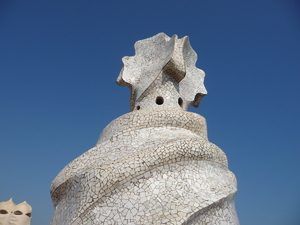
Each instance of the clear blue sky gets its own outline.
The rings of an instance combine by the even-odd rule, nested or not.
[[[101,131],[109,122],[129,111],[129,88],[118,86],[115,82],[122,66],[121,57],[134,55],[134,43],[138,40],[150,37],[162,31],[169,35],[178,34],[180,38],[188,34],[192,46],[198,55],[197,67],[206,71],[205,85],[208,91],[199,108],[189,109],[202,115],[207,119],[209,140],[224,150],[228,157],[230,170],[236,174],[239,186],[236,202],[237,211],[242,225],[300,225],[300,107],[299,103],[300,67],[300,1],[269,0],[221,1],[210,0],[180,1],[155,0],[147,1],[117,1],[13,0],[1,0],[0,5],[0,162],[1,169],[0,201],[5,201],[12,197],[17,204],[25,200],[33,207],[33,225],[49,224],[53,211],[49,190],[52,180],[69,162],[94,146]]]

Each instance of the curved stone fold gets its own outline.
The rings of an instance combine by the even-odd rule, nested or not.
[[[136,102],[158,77],[162,73],[163,73],[171,77],[179,86],[179,92],[182,98],[187,101],[191,105],[198,107],[201,99],[207,92],[204,86],[204,79],[205,73],[200,69],[196,68],[197,55],[190,45],[189,39],[186,35],[183,39],[178,39],[177,35],[173,35],[172,39],[162,32],[152,37],[142,40],[135,43],[135,56],[129,57],[127,56],[122,58],[123,67],[117,79],[117,84],[130,87],[131,91],[131,110],[133,110]]]
[[[96,146],[76,159],[63,169],[53,182],[51,188],[52,200],[56,210],[53,217],[52,224],[89,224],[83,221],[88,221],[92,224],[109,223],[117,217],[125,224],[132,222],[134,224],[160,224],[167,221],[171,224],[180,224],[190,220],[194,214],[234,194],[237,190],[235,177],[227,168],[227,158],[222,150],[207,140],[205,119],[198,114],[182,111],[160,111],[142,110],[126,114],[111,122],[103,131]],[[126,207],[122,205],[124,195],[129,195],[132,199],[130,204]],[[129,206],[133,204],[139,209],[139,216],[136,217]],[[154,213],[152,206],[165,202],[160,207],[161,211]],[[159,120],[157,115],[168,115],[169,120]],[[103,216],[108,210],[115,210],[116,214]],[[157,183],[158,187],[154,187],[152,183]],[[138,187],[138,195],[134,190]],[[147,201],[150,207],[146,207]],[[174,212],[172,215],[167,212]],[[176,189],[176,193],[171,192]],[[112,206],[112,202],[117,203]]]

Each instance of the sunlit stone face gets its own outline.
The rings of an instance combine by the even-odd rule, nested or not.
[[[10,225],[30,225],[31,217],[31,212],[32,210],[30,206],[25,202],[18,204],[13,210],[9,217],[9,219],[7,224]]]
[[[0,203],[0,225],[6,225],[8,221],[8,219],[11,213],[15,207],[16,205],[12,202],[11,198],[9,201],[3,202]]]

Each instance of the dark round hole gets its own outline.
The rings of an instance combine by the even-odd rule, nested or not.
[[[23,213],[21,211],[17,210],[13,212],[13,214],[18,215],[22,215]]]
[[[0,214],[8,214],[8,212],[6,210],[2,209],[0,210]]]
[[[140,106],[137,106],[136,109],[139,110],[140,110]]]
[[[156,98],[156,104],[161,105],[162,105],[164,101],[163,97],[159,96]]]
[[[178,105],[179,103],[180,107],[183,107],[183,102],[182,98],[179,98],[178,101]]]

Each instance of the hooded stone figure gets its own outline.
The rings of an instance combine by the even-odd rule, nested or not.
[[[8,220],[10,215],[11,215],[11,213],[15,207],[16,206],[13,202],[11,198],[10,200],[9,200],[5,202],[0,202],[0,225],[4,225],[8,224]]]
[[[8,221],[8,225],[30,225],[31,219],[32,219],[31,216],[32,209],[30,205],[25,201],[15,206],[10,216]]]
[[[12,202],[12,199],[8,200],[10,201],[0,203],[0,225],[30,225],[31,219],[31,215],[32,209],[30,205],[25,201],[17,205]]]

